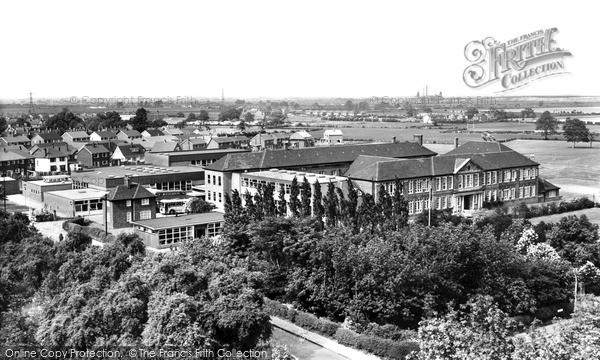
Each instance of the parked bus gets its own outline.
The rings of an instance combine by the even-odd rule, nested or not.
[[[167,214],[171,215],[179,213],[184,213],[186,210],[186,205],[190,199],[162,199],[158,201],[159,207],[159,213],[167,215]]]

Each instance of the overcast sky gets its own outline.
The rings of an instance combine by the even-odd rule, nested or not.
[[[160,1],[2,1],[0,9],[0,98],[26,98],[31,89],[35,97],[103,96],[107,97],[170,96],[220,97],[222,87],[227,98],[272,97],[339,97],[412,96],[428,85],[430,94],[442,91],[445,97],[488,95],[501,88],[470,89],[463,81],[463,71],[469,64],[463,54],[466,43],[490,36],[501,42],[541,29],[558,27],[557,45],[572,52],[573,56],[565,59],[566,70],[571,74],[551,77],[510,93],[514,95],[600,95],[598,79],[600,8],[589,1],[392,1]]]

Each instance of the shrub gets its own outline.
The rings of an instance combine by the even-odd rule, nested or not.
[[[54,215],[51,213],[41,213],[43,214],[39,214],[35,215],[35,221],[37,222],[41,222],[54,221]]]
[[[339,328],[335,335],[335,339],[341,344],[360,349],[365,350],[378,356],[394,359],[403,359],[413,351],[419,351],[419,344],[415,341],[395,341],[387,339],[355,333],[353,330]]]

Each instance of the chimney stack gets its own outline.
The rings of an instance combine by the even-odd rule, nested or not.
[[[457,136],[454,140],[454,148],[457,148],[459,145],[459,139]]]
[[[413,141],[417,143],[422,146],[423,144],[423,135],[421,134],[414,134],[413,137]]]
[[[131,186],[131,179],[130,175],[125,175],[124,178],[124,185],[128,188],[132,187]]]

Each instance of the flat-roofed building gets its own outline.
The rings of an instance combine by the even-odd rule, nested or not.
[[[192,191],[192,186],[204,184],[204,174],[202,169],[194,167],[174,166],[168,167],[152,165],[121,165],[123,166],[105,167],[92,169],[76,172],[72,172],[71,176],[73,180],[73,188],[90,188],[100,190],[109,190],[124,183],[125,176],[130,176],[134,182],[148,188],[154,188],[160,190],[179,190]]]
[[[108,193],[104,191],[89,189],[68,189],[70,190],[50,191],[45,193],[44,202],[44,209],[55,214],[57,217],[69,218],[77,216],[86,216],[103,214],[104,202],[104,196]]]
[[[44,203],[45,199],[44,197],[45,193],[53,191],[66,190],[72,189],[72,181],[68,175],[55,175],[51,176],[43,176],[42,180],[30,181],[26,181],[22,183],[22,190],[25,197],[37,203]]]
[[[144,242],[147,247],[158,249],[165,249],[177,247],[183,242],[192,240],[204,237],[211,238],[220,234],[224,220],[223,213],[215,212],[198,214],[192,214],[159,218],[147,220],[140,220],[132,222],[136,233]]]
[[[205,166],[209,165],[227,155],[227,154],[249,152],[247,149],[216,149],[210,150],[207,149],[203,150],[197,150],[173,152],[156,153],[150,152],[145,154],[145,160],[146,164],[165,166],[169,167],[172,166],[188,166],[190,165]]]

